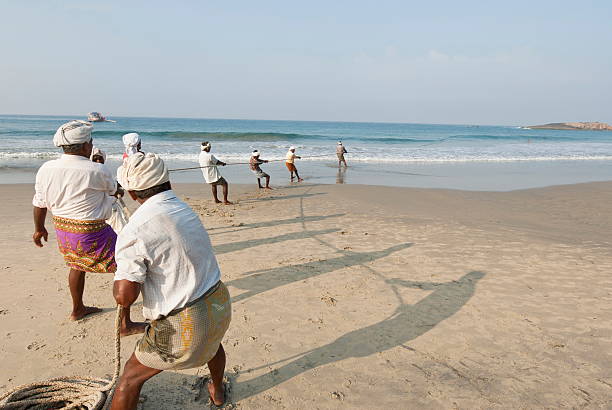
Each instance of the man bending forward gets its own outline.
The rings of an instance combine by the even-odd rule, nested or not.
[[[116,250],[117,270],[115,275],[114,294],[117,303],[124,307],[130,306],[142,291],[143,297],[143,316],[151,322],[127,363],[113,398],[112,409],[135,409],[142,385],[149,379],[164,370],[188,369],[208,364],[212,381],[208,386],[211,401],[220,406],[225,400],[222,381],[226,358],[221,342],[231,320],[230,297],[226,287],[220,280],[220,271],[207,233],[198,217],[188,205],[178,199],[171,189],[167,167],[157,155],[137,153],[128,158],[119,170],[120,182],[132,198],[141,204],[118,236]]]

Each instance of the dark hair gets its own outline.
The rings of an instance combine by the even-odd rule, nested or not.
[[[76,154],[82,151],[83,148],[85,143],[78,143],[80,144],[62,145],[61,148],[62,148],[64,153],[67,154]]]
[[[142,199],[147,199],[159,193],[170,190],[172,189],[169,181],[143,190],[133,191],[137,198]]]

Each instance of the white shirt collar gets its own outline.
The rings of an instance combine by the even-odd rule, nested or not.
[[[145,207],[145,208],[151,205],[167,200],[176,198],[176,194],[171,190],[169,190],[156,194],[145,201],[139,208]]]
[[[76,155],[62,154],[60,158],[63,160],[83,160],[90,161],[89,158],[84,157],[79,155]]]

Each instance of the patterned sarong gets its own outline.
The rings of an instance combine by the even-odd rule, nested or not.
[[[114,256],[117,235],[113,230],[104,220],[82,221],[58,217],[53,216],[57,237],[58,246],[68,267],[88,272],[107,273],[112,273],[116,271],[116,264]]]
[[[142,338],[136,346],[135,353],[136,357],[140,363],[148,367],[161,370],[173,370],[193,368],[204,365],[214,357],[231,320],[231,305],[229,292],[224,284],[220,281],[199,298],[182,308],[172,312],[167,316],[153,321],[148,325]]]

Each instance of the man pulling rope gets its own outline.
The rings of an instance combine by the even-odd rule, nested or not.
[[[209,237],[199,218],[188,205],[178,199],[171,189],[168,170],[162,159],[151,153],[135,153],[118,169],[119,181],[133,199],[141,204],[118,236],[117,245],[117,271],[115,275],[114,295],[118,304],[128,309],[135,301],[141,291],[143,296],[143,315],[150,323],[125,366],[124,372],[118,384],[111,408],[115,410],[135,409],[142,386],[149,379],[164,370],[187,369],[207,364],[211,373],[211,380],[208,389],[212,402],[218,406],[225,402],[225,394],[222,382],[226,359],[221,341],[231,322],[231,306],[229,293],[220,278],[220,272]]]

